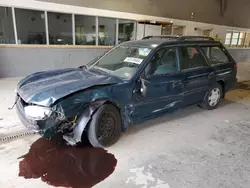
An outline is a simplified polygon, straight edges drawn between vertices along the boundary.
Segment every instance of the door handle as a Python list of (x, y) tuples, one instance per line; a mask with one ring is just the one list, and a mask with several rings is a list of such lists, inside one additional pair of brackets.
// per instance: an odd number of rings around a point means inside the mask
[(182, 81), (175, 81), (173, 84), (173, 86), (174, 88), (182, 85)]
[(216, 73), (212, 72), (208, 74), (208, 78), (210, 79), (214, 77), (216, 75), (214, 74)]

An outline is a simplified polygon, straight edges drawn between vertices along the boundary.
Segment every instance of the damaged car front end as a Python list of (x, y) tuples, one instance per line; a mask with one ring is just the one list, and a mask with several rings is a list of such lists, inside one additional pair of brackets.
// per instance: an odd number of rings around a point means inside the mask
[[(28, 76), (19, 82), (16, 89), (17, 97), (16, 105), (17, 113), (22, 123), (29, 128), (39, 132), (46, 138), (51, 138), (60, 132), (66, 141), (72, 145), (82, 141), (83, 131), (88, 131), (88, 138), (93, 146), (100, 147), (105, 147), (114, 143), (119, 137), (121, 131), (126, 129), (132, 121), (131, 117), (133, 110), (133, 88), (131, 84), (131, 79), (135, 74), (140, 64), (149, 53), (151, 49), (143, 47), (127, 46), (120, 46), (116, 47), (101, 57), (85, 66), (77, 68), (64, 69), (40, 72)], [(142, 53), (142, 58), (137, 58), (138, 52)]]
[[(57, 134), (62, 133), (65, 139), (72, 145), (82, 141), (81, 140), (82, 134), (91, 118), (92, 114), (103, 104), (111, 100), (109, 95), (112, 95), (112, 85), (121, 81), (114, 78), (106, 78), (102, 76), (102, 81), (98, 80), (97, 85), (93, 79), (90, 85), (82, 87), (82, 89), (78, 90), (80, 88), (79, 84), (72, 80), (71, 85), (77, 85), (78, 91), (69, 90), (70, 87), (64, 85), (65, 83), (61, 84), (68, 91), (63, 93), (62, 91), (55, 96), (56, 90), (60, 90), (60, 86), (58, 86), (48, 90), (47, 86), (45, 91), (41, 91), (41, 84), (43, 85), (43, 83), (31, 83), (22, 88), (22, 82), (26, 81), (21, 81), (17, 89), (17, 98), (16, 105), (17, 113), (22, 123), (30, 129), (40, 132), (45, 138), (51, 138)], [(27, 89), (25, 87), (33, 88), (32, 93), (28, 95)], [(73, 73), (76, 74), (80, 74), (87, 75), (83, 69), (78, 71), (82, 73)], [(56, 81), (52, 81), (55, 85), (59, 85), (57, 78)], [(47, 95), (48, 92), (53, 92), (50, 90), (54, 90), (52, 95)], [(42, 81), (47, 83), (49, 78), (46, 78)], [(59, 77), (63, 77), (61, 73)], [(90, 82), (90, 77), (87, 82)], [(40, 90), (39, 93), (35, 90)], [(39, 75), (33, 75), (37, 77)]]

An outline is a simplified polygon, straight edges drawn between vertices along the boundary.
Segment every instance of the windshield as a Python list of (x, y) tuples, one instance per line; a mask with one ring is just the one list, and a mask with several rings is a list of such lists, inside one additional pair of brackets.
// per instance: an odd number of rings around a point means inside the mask
[(115, 48), (103, 56), (88, 68), (94, 70), (94, 69), (122, 78), (120, 79), (128, 80), (136, 73), (137, 69), (139, 66), (148, 55), (152, 49), (144, 47), (127, 46), (123, 45)]

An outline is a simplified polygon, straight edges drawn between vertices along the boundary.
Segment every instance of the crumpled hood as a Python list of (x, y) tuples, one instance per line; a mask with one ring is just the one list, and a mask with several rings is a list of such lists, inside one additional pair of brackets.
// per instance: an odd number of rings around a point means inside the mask
[(51, 71), (39, 72), (26, 77), (18, 83), (17, 90), (18, 93), (25, 102), (39, 105), (44, 106), (49, 106), (59, 99), (66, 96), (78, 91), (83, 90), (92, 86), (98, 85), (113, 84), (121, 82), (121, 80), (115, 77), (100, 74), (96, 74), (85, 69), (79, 69), (64, 69)]

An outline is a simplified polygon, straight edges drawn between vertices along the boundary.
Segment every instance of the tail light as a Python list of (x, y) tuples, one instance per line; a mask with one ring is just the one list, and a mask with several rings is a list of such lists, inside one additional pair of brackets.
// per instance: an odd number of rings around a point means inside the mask
[(235, 62), (234, 64), (234, 69), (238, 68), (237, 67), (237, 64)]

